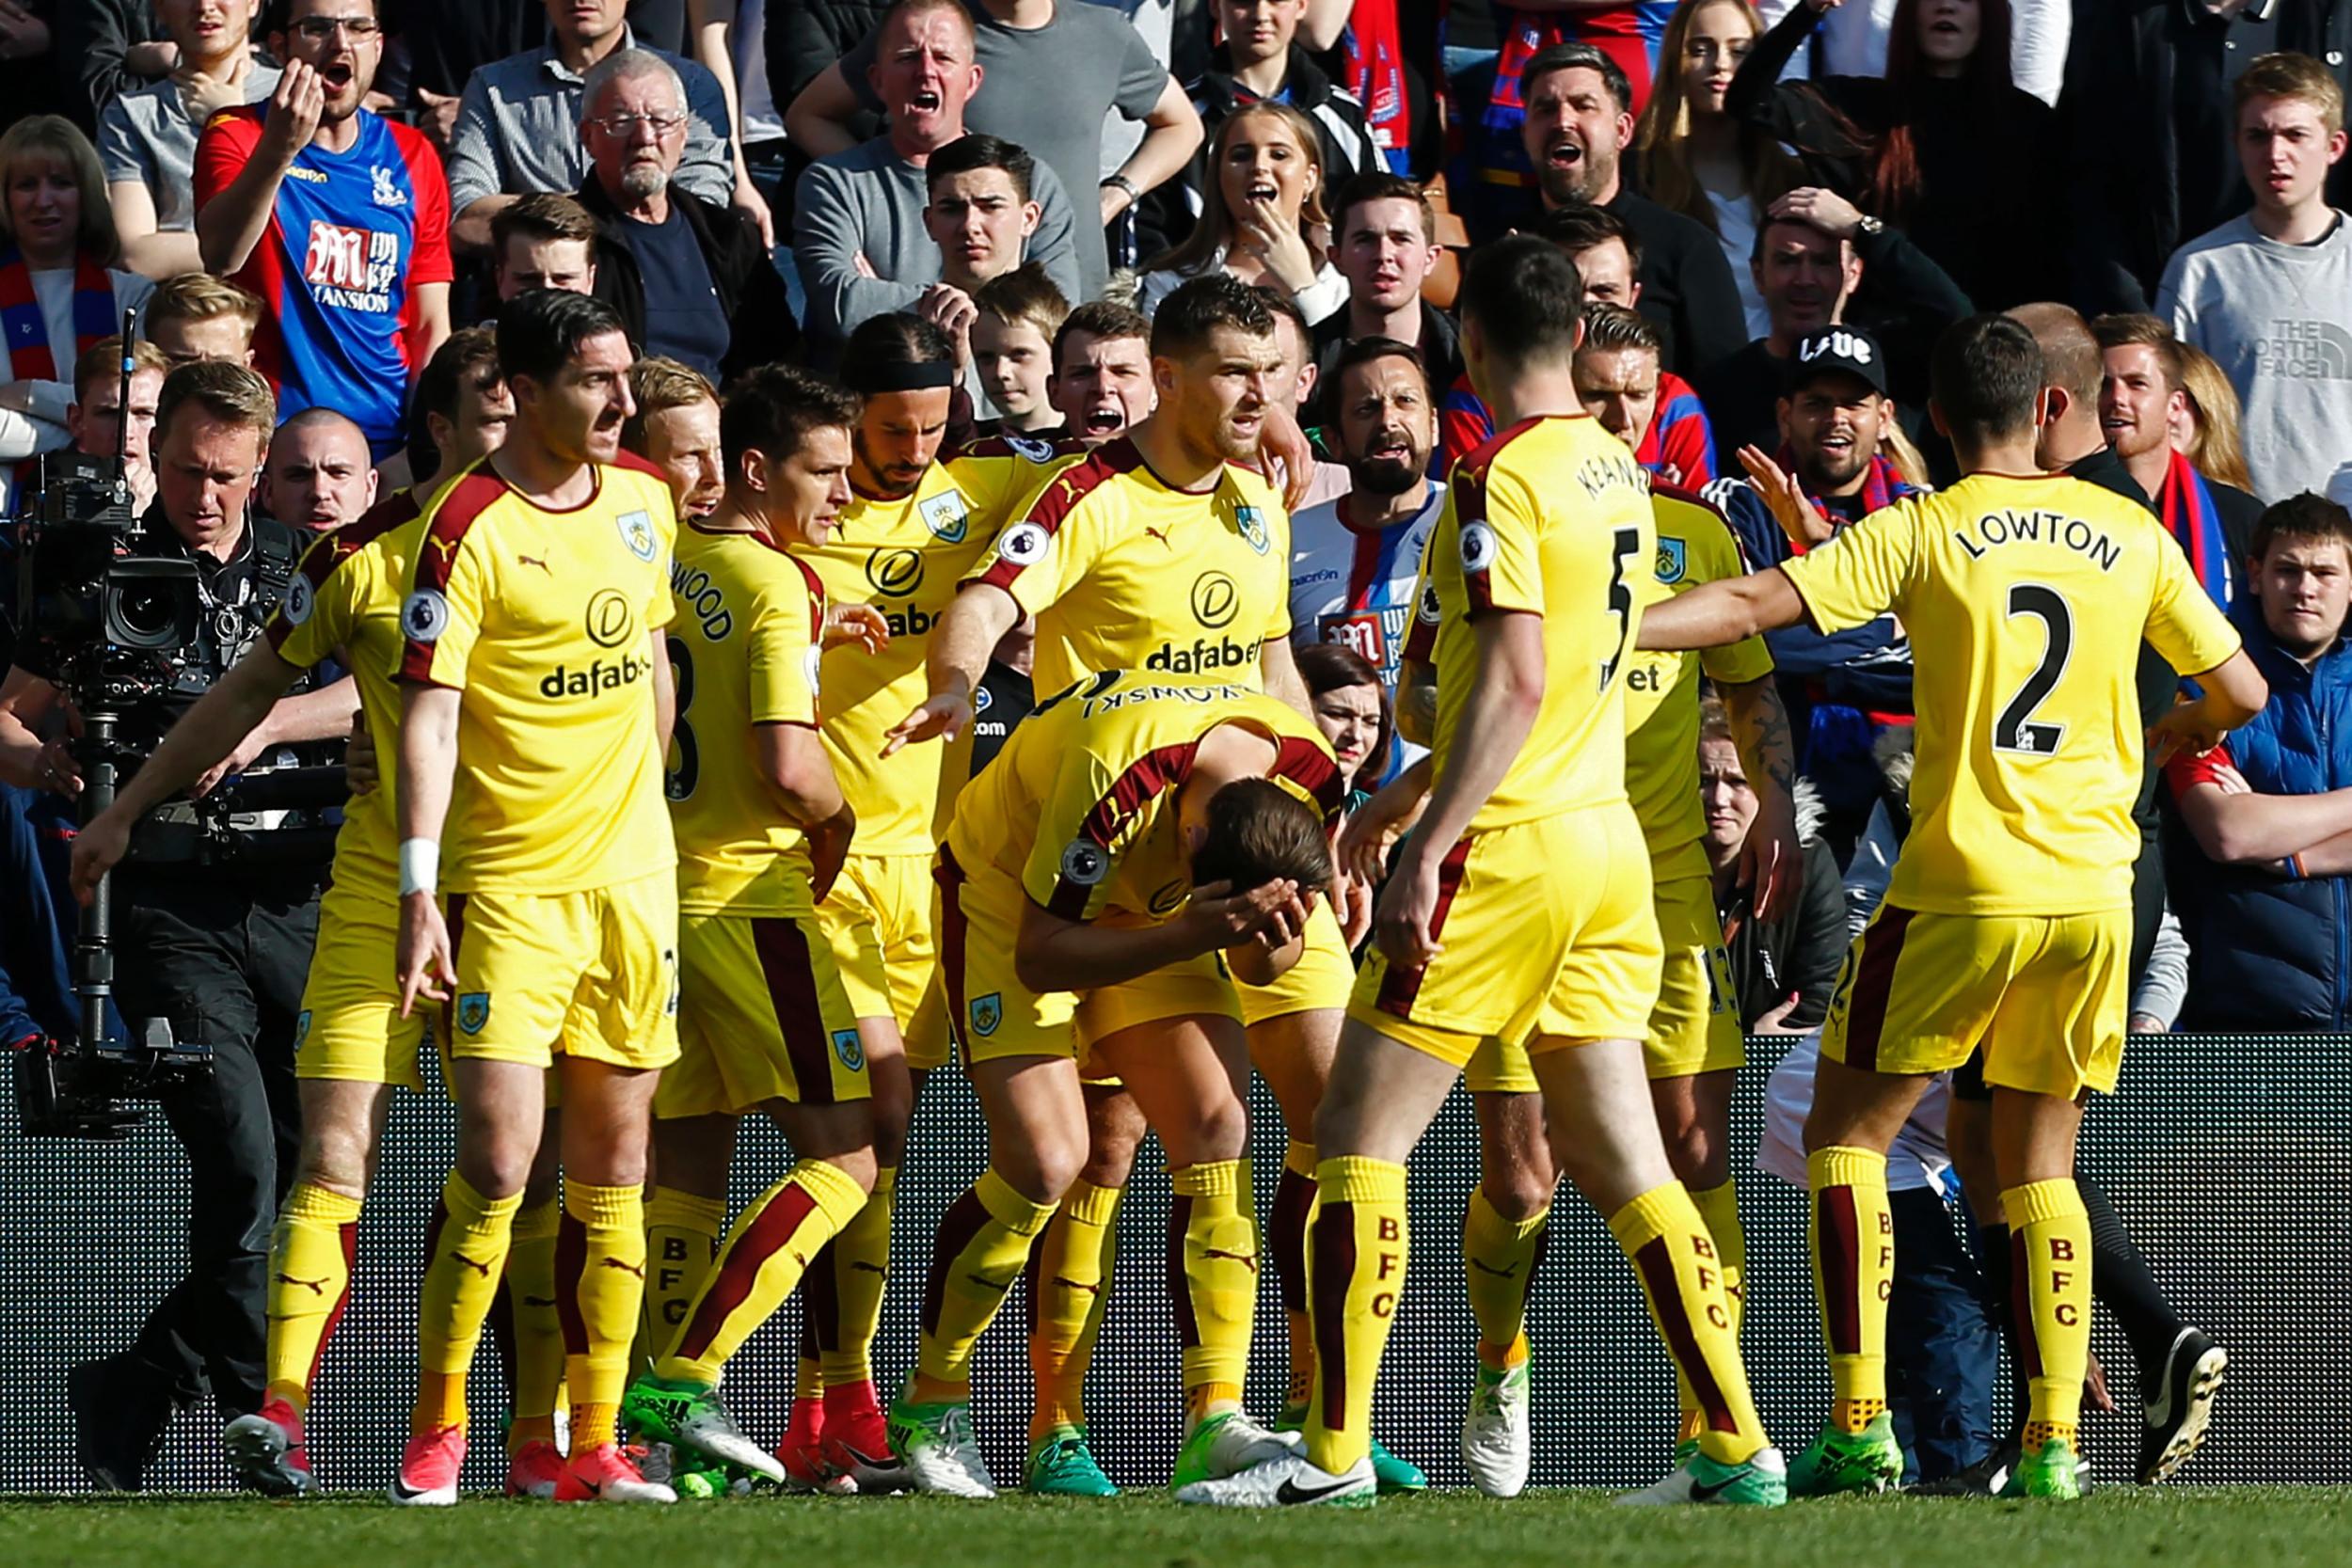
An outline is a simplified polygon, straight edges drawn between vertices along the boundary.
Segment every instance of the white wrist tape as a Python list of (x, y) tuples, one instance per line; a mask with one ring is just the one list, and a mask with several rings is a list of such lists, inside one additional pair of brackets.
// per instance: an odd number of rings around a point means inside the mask
[(403, 897), (414, 893), (434, 894), (437, 890), (440, 847), (437, 840), (419, 837), (403, 840), (398, 850), (399, 893)]

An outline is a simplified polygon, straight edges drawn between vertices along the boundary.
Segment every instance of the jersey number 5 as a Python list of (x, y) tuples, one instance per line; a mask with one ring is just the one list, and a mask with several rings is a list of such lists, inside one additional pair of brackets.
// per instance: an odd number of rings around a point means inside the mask
[(665, 797), (672, 801), (683, 801), (691, 797), (699, 780), (699, 755), (696, 738), (687, 720), (694, 691), (693, 667), (689, 650), (682, 639), (672, 637), (666, 640), (674, 677), (675, 712), (672, 738), (677, 764), (665, 774)]
[(2031, 616), (2043, 622), (2045, 645), (2042, 660), (2002, 710), (1995, 723), (1994, 744), (1996, 750), (2038, 755), (2054, 754), (2063, 737), (2064, 726), (2058, 722), (2034, 721), (2032, 712), (2054, 691), (2070, 659), (2074, 633), (2072, 610), (2066, 599), (2055, 590), (2042, 584), (2020, 583), (2010, 588), (2007, 610), (2008, 617)]
[(1629, 566), (1641, 553), (1641, 532), (1635, 528), (1620, 528), (1614, 531), (1612, 570), (1607, 597), (1608, 611), (1616, 623), (1615, 649), (1601, 664), (1598, 689), (1605, 692), (1623, 659), (1632, 637), (1633, 587), (1628, 578)]

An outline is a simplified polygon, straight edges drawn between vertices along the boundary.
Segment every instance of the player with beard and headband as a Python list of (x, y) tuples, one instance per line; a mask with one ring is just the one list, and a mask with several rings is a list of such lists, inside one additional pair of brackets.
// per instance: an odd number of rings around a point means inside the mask
[[(1035, 688), (1057, 692), (1089, 672), (1122, 670), (1232, 681), (1309, 709), (1290, 652), (1288, 515), (1254, 467), (1284, 361), (1274, 312), (1259, 292), (1219, 272), (1178, 286), (1150, 326), (1156, 407), (1121, 437), (1089, 452), (1057, 457), (972, 574), (932, 638), (929, 697), (891, 733), (892, 746), (962, 735), (972, 721), (971, 696), (993, 647), (1024, 613), (1036, 616)], [(1086, 1449), (1081, 1388), (1104, 1300), (1116, 1204), (1145, 1128), (1133, 1100), (1105, 1081), (1087, 1091), (1089, 1152), (1073, 1188), (1030, 1195), (1062, 1213), (1039, 1246), (1039, 1273), (1053, 1287), (1037, 1305), (1031, 1360), (1039, 1381), (1029, 1479), (1034, 1489), (1101, 1496), (1111, 1489)], [(1337, 920), (1318, 909), (1304, 960), (1248, 1006), (1272, 1009), (1248, 1042), (1295, 1133), (1310, 1125), (1327, 1068), (1327, 1047), (1295, 1036), (1298, 1020), (1332, 1006), (1320, 993), (1343, 988), (1351, 967)], [(1281, 1441), (1243, 1415), (1233, 1346), (1222, 1338), (1188, 1358), (1188, 1435), (1177, 1465), (1180, 1478), (1230, 1471), (1275, 1450)], [(956, 1427), (961, 1359), (933, 1363), (892, 1420), (901, 1451), (942, 1490), (986, 1484), (975, 1449)], [(1228, 988), (1158, 990), (1106, 1025), (1105, 1033), (1178, 1025), (1221, 1037), (1241, 1021), (1244, 1003)]]
[[(1446, 486), (1428, 477), (1436, 420), (1425, 368), (1415, 349), (1396, 340), (1367, 336), (1343, 344), (1329, 372), (1327, 434), (1351, 480), (1350, 491), (1329, 501), (1304, 509), (1294, 517), (1290, 599), (1294, 643), (1340, 642), (1364, 657), (1392, 695), (1414, 612), (1415, 590), (1425, 544), (1441, 510)], [(1423, 748), (1405, 741), (1393, 747), (1384, 775), (1359, 781), (1365, 789), (1377, 788), (1421, 755)]]
[(292, 0), (283, 29), (269, 40), (286, 67), (267, 104), (228, 109), (207, 123), (195, 158), (196, 230), (206, 269), (260, 296), (265, 306), (254, 344), (258, 367), (278, 387), (281, 415), (317, 404), (339, 409), (361, 425), (378, 460), (400, 447), (409, 387), (449, 331), (449, 195), (438, 156), (421, 135), (363, 107), (384, 52), (376, 0)]

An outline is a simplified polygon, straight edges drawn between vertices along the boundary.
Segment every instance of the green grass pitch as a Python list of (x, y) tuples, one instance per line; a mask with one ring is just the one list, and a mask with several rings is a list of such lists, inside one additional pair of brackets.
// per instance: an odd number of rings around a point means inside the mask
[(740, 1499), (682, 1503), (672, 1509), (469, 1501), (456, 1509), (399, 1511), (379, 1500), (348, 1496), (290, 1504), (230, 1498), (0, 1499), (0, 1538), (8, 1563), (50, 1568), (220, 1568), (220, 1564), (314, 1565), (318, 1568), (638, 1568), (660, 1563), (791, 1565), (795, 1568), (1479, 1568), (1501, 1564), (1602, 1563), (1620, 1568), (2162, 1568), (2169, 1563), (2267, 1568), (2352, 1561), (2352, 1490), (2108, 1489), (2075, 1505), (1889, 1498), (1795, 1504), (1773, 1514), (1711, 1509), (1617, 1510), (1604, 1495), (1553, 1491), (1499, 1504), (1462, 1492), (1388, 1500), (1369, 1511), (1256, 1513), (1182, 1507), (1155, 1495), (1098, 1503), (1007, 1497), (992, 1504), (924, 1499)]

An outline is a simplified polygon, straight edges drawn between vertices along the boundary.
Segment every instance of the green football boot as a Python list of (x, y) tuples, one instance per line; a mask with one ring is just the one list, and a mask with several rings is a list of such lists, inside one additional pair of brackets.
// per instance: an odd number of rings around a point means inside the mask
[(674, 1382), (647, 1374), (633, 1380), (624, 1394), (621, 1410), (622, 1421), (638, 1436), (669, 1443), (683, 1455), (687, 1451), (781, 1484), (787, 1477), (776, 1458), (743, 1433), (718, 1396), (717, 1389), (689, 1383)]
[(1863, 1433), (1851, 1434), (1827, 1427), (1788, 1469), (1787, 1490), (1789, 1497), (1816, 1497), (1848, 1494), (1870, 1495), (1887, 1492), (1899, 1484), (1904, 1466), (1903, 1455), (1888, 1415), (1883, 1412)]
[(1724, 1464), (1694, 1449), (1688, 1459), (1667, 1476), (1646, 1488), (1618, 1497), (1618, 1505), (1649, 1506), (1685, 1504), (1772, 1507), (1784, 1506), (1789, 1495), (1787, 1468), (1778, 1450), (1768, 1446), (1740, 1464)]
[(1204, 1418), (1187, 1435), (1175, 1463), (1170, 1483), (1171, 1489), (1181, 1489), (1205, 1481), (1234, 1477), (1269, 1461), (1293, 1455), (1299, 1450), (1300, 1440), (1296, 1435), (1273, 1432), (1260, 1425), (1237, 1408)]
[(2078, 1499), (2083, 1494), (2081, 1461), (2071, 1441), (2053, 1436), (2038, 1450), (2022, 1454), (1999, 1495), (2004, 1497)]
[(1025, 1489), (1033, 1495), (1093, 1497), (1118, 1497), (1120, 1489), (1108, 1480), (1090, 1452), (1083, 1428), (1061, 1425), (1032, 1445), (1025, 1472)]

